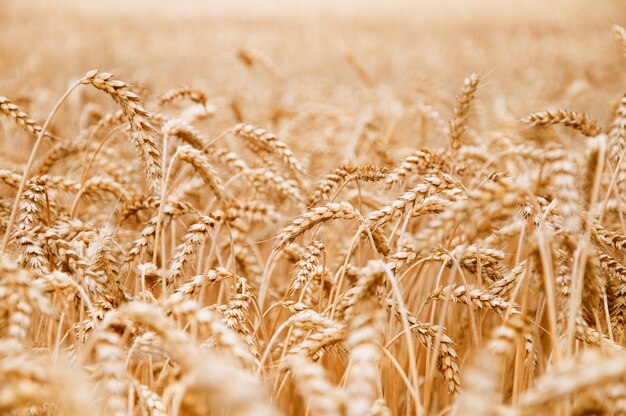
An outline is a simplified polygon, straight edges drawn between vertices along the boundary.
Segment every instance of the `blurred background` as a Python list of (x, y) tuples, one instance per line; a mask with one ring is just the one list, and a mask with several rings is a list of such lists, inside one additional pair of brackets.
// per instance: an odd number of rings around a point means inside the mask
[[(419, 94), (432, 103), (450, 104), (464, 77), (476, 71), (482, 76), (481, 99), (489, 104), (484, 112), (504, 119), (551, 106), (563, 106), (589, 112), (593, 117), (605, 122), (610, 106), (626, 89), (624, 81), (624, 57), (610, 27), (614, 23), (626, 24), (626, 9), (622, 1), (530, 0), (507, 2), (494, 0), (396, 1), (199, 1), (158, 1), (146, 0), (70, 1), (54, 0), (18, 1), (4, 0), (0, 2), (0, 93), (13, 98), (39, 118), (48, 113), (50, 100), (58, 98), (68, 84), (92, 68), (108, 71), (143, 88), (144, 94), (157, 94), (182, 84), (200, 87), (212, 97), (241, 97), (241, 107), (248, 110), (250, 118), (262, 119), (263, 107), (278, 100), (286, 109), (295, 102), (337, 106), (357, 113), (363, 104), (352, 97), (367, 88), (370, 97), (391, 92), (395, 98), (409, 102)], [(246, 51), (266, 63), (265, 70), (246, 65)]]

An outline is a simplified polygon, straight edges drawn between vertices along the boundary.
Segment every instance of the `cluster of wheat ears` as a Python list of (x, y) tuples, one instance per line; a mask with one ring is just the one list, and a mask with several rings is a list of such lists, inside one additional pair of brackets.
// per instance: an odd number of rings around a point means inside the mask
[[(24, 164), (7, 163), (0, 171), (0, 413), (14, 415), (349, 415), (454, 414), (459, 415), (626, 414), (626, 224), (623, 211), (626, 194), (626, 95), (611, 111), (612, 123), (604, 127), (582, 112), (555, 109), (526, 115), (512, 128), (482, 131), (472, 128), (473, 101), (480, 93), (478, 74), (466, 77), (448, 118), (426, 101), (411, 108), (423, 134), (435, 137), (441, 146), (416, 149), (400, 158), (371, 132), (377, 128), (367, 118), (355, 129), (350, 146), (379, 163), (329, 166), (306, 155), (315, 142), (298, 143), (298, 130), (317, 117), (312, 113), (287, 116), (290, 141), (245, 120), (234, 100), (228, 114), (241, 122), (210, 138), (200, 127), (222, 116), (201, 89), (176, 87), (144, 105), (140, 90), (103, 71), (91, 70), (68, 88), (41, 125), (10, 100), (0, 95), (0, 113), (14, 125), (11, 141), (32, 135), (30, 156)], [(66, 133), (53, 122), (78, 88), (101, 92), (118, 107), (108, 114), (87, 106), (80, 116), (79, 134)], [(242, 49), (238, 56), (242, 64), (260, 68), (274, 78), (283, 76), (271, 59), (258, 52)], [(553, 138), (567, 134), (586, 135), (582, 151), (576, 151)], [(356, 59), (349, 60), (365, 84), (373, 82)], [(325, 176), (311, 175), (311, 165), (324, 166)], [(626, 45), (626, 31), (615, 25), (616, 36)], [(329, 114), (316, 123), (340, 123)]]

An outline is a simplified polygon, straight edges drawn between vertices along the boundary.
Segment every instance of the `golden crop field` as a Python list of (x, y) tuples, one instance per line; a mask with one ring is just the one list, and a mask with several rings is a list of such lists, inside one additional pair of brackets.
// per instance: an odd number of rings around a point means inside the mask
[(320, 0), (138, 1), (0, 0), (0, 415), (132, 416), (221, 415), (387, 416), (392, 415), (626, 415), (626, 29), (626, 6), (622, 1), (542, 0), (342, 1)]

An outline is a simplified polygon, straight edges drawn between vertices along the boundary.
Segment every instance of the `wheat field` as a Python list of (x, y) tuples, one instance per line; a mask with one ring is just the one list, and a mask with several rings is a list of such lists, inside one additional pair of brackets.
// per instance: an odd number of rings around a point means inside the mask
[(0, 8), (0, 415), (82, 416), (273, 415), (383, 416), (394, 415), (626, 415), (626, 10), (621, 1), (540, 0), (355, 1), (147, 1), (4, 0)]

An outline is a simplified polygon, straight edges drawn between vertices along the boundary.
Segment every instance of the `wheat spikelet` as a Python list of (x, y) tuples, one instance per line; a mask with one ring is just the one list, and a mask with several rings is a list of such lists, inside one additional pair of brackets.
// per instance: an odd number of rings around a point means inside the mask
[(232, 130), (235, 135), (242, 138), (256, 146), (259, 146), (269, 152), (274, 153), (280, 157), (283, 162), (296, 176), (301, 175), (306, 176), (305, 169), (296, 158), (291, 150), (273, 134), (262, 128), (247, 124), (237, 124)]
[(209, 147), (206, 151), (214, 158), (222, 163), (226, 166), (233, 172), (245, 174), (247, 172), (251, 170), (247, 162), (244, 160), (237, 154), (228, 150), (223, 148), (219, 148)]
[(325, 248), (324, 244), (318, 241), (314, 241), (309, 245), (307, 246), (296, 266), (296, 272), (289, 290), (295, 291), (298, 290), (305, 290), (310, 280), (320, 265)]
[(423, 148), (425, 149), (417, 150), (405, 158), (398, 166), (391, 170), (385, 179), (385, 183), (390, 186), (404, 179), (410, 173), (414, 172), (419, 173), (426, 170), (442, 170), (445, 161), (440, 160), (438, 153), (433, 153), (429, 148)]
[(316, 188), (309, 200), (309, 206), (317, 205), (321, 201), (326, 199), (334, 191), (342, 187), (347, 183), (353, 180), (358, 180), (372, 182), (376, 182), (382, 180), (386, 177), (386, 170), (372, 166), (356, 166), (344, 165), (333, 170), (333, 172), (325, 176), (324, 180), (318, 183), (315, 187)]
[[(123, 204), (123, 208), (121, 210), (120, 217), (123, 221), (133, 216), (138, 216), (140, 210), (148, 210), (157, 211), (160, 206), (160, 201), (158, 197), (149, 195), (141, 195), (137, 196), (132, 196)], [(164, 205), (162, 212), (166, 215), (173, 217), (179, 217), (183, 215), (195, 212), (195, 210), (192, 205), (187, 202), (175, 200), (168, 200)]]
[(607, 229), (597, 222), (593, 221), (593, 235), (596, 240), (602, 244), (606, 244), (608, 246), (616, 250), (621, 251), (626, 250), (626, 237), (613, 231)]
[(370, 229), (374, 229), (380, 227), (395, 218), (412, 209), (418, 201), (418, 198), (422, 200), (436, 193), (450, 191), (451, 195), (455, 193), (457, 189), (455, 181), (450, 177), (446, 175), (439, 176), (428, 176), (422, 179), (422, 183), (418, 184), (404, 193), (390, 204), (365, 216), (365, 225)]
[(217, 268), (214, 270), (210, 270), (203, 274), (195, 275), (188, 281), (178, 287), (175, 291), (168, 299), (167, 304), (171, 305), (180, 304), (182, 303), (191, 296), (198, 292), (202, 287), (228, 279), (240, 279), (236, 275), (224, 268)]
[(178, 279), (182, 276), (182, 272), (185, 265), (190, 262), (201, 245), (209, 235), (210, 231), (214, 230), (216, 226), (221, 220), (221, 218), (213, 215), (208, 215), (200, 217), (199, 221), (191, 225), (183, 239), (183, 243), (178, 246), (171, 260), (167, 276), (168, 281), (171, 282)]
[(580, 113), (570, 110), (562, 110), (558, 109), (541, 112), (533, 113), (521, 119), (521, 122), (536, 126), (559, 124), (567, 126), (579, 131), (586, 136), (592, 137), (598, 135), (601, 131), (601, 130), (597, 123), (586, 114), (584, 113)]
[(608, 144), (608, 155), (610, 159), (616, 163), (619, 161), (620, 155), (626, 144), (626, 94), (621, 99), (619, 104), (615, 112), (615, 114), (608, 132), (609, 143)]
[(453, 286), (437, 287), (429, 297), (429, 300), (450, 300), (453, 302), (465, 304), (469, 306), (474, 306), (481, 309), (483, 308), (492, 309), (502, 316), (509, 310), (517, 311), (516, 307), (509, 302), (496, 296), (489, 292), (475, 288), (469, 289), (463, 285), (451, 285)]
[[(42, 128), (36, 121), (31, 118), (16, 105), (11, 102), (7, 97), (0, 96), (0, 112), (12, 119), (21, 127), (32, 136), (36, 138), (41, 132)], [(47, 138), (51, 136), (46, 133)]]
[(505, 298), (509, 294), (516, 284), (521, 275), (526, 271), (527, 263), (524, 261), (515, 266), (514, 268), (503, 275), (502, 278), (494, 282), (489, 288), (490, 293), (496, 296)]
[(626, 309), (626, 268), (615, 259), (607, 254), (599, 254), (598, 259), (601, 267), (610, 278), (608, 287), (609, 305), (609, 313), (614, 333), (618, 335), (622, 333), (626, 324), (626, 317), (625, 313)]
[[(460, 383), (460, 378), (459, 357), (454, 347), (454, 343), (445, 333), (445, 328), (439, 326), (421, 322), (410, 312), (405, 310), (404, 314), (407, 318), (408, 322), (411, 326), (413, 332), (417, 338), (426, 348), (430, 348), (438, 338), (440, 343), (439, 349), (438, 366), (446, 382), (447, 391), (451, 394), (458, 392)], [(402, 321), (402, 316), (399, 305), (391, 299), (386, 299), (384, 303), (398, 320)]]
[(329, 203), (323, 206), (314, 208), (310, 211), (303, 214), (294, 220), (278, 234), (276, 242), (274, 246), (274, 251), (279, 251), (292, 242), (300, 235), (317, 225), (338, 219), (356, 219), (358, 215), (353, 206), (346, 202), (339, 203)]
[[(158, 214), (151, 218), (140, 232), (138, 237), (133, 241), (123, 262), (124, 263), (130, 263), (136, 260), (139, 256), (143, 254), (153, 241), (155, 236), (157, 225), (159, 218)], [(173, 220), (188, 212), (185, 210), (179, 210), (174, 204), (166, 204), (161, 212), (164, 215), (163, 228), (165, 228), (166, 222)]]
[(9, 170), (3, 169), (1, 170), (0, 171), (0, 180), (5, 184), (14, 188), (18, 188), (20, 183), (22, 179), (22, 175), (19, 174)]
[(286, 322), (291, 324), (297, 329), (301, 331), (308, 331), (313, 330), (315, 331), (307, 335), (299, 342), (288, 350), (290, 354), (303, 354), (307, 356), (312, 360), (319, 360), (322, 356), (325, 350), (338, 343), (345, 341), (347, 333), (345, 326), (306, 307), (303, 311), (299, 311), (295, 304), (291, 306), (298, 312)]
[[(453, 267), (454, 262), (458, 262), (460, 266), (476, 274), (480, 271), (483, 280), (490, 281), (499, 280), (502, 276), (502, 268), (501, 263), (504, 259), (505, 255), (501, 250), (497, 250), (484, 247), (478, 247), (474, 245), (468, 246), (459, 245), (449, 252), (437, 248), (432, 250), (430, 254), (421, 256), (423, 261), (440, 261), (447, 267)], [(407, 247), (411, 251), (411, 245)]]
[(299, 186), (295, 182), (267, 169), (262, 168), (260, 169), (249, 169), (244, 171), (244, 173), (251, 181), (254, 188), (261, 191), (265, 186), (275, 189), (282, 195), (298, 203), (302, 203), (305, 199)]
[(563, 219), (564, 225), (573, 231), (579, 230), (580, 224), (580, 218), (579, 213), (581, 204), (579, 191), (576, 182), (576, 167), (571, 158), (564, 149), (555, 148), (546, 153), (545, 157), (548, 163), (546, 171), (554, 190), (553, 191), (557, 200), (558, 208)]
[(188, 145), (178, 146), (176, 153), (177, 158), (192, 165), (207, 186), (209, 186), (216, 196), (219, 201), (224, 204), (230, 201), (232, 198), (223, 187), (221, 179), (208, 160), (208, 159), (204, 153)]
[(0, 271), (2, 275), (0, 282), (0, 314), (3, 318), (2, 327), (4, 334), (0, 355), (7, 353), (12, 354), (26, 345), (27, 337), (31, 324), (33, 312), (38, 312), (44, 315), (50, 315), (50, 304), (39, 286), (33, 282), (33, 277), (31, 273), (17, 267), (18, 266), (3, 255), (0, 259)]
[(84, 196), (99, 197), (103, 193), (109, 193), (117, 200), (124, 202), (130, 198), (130, 195), (128, 191), (123, 185), (108, 177), (93, 177), (85, 182), (84, 187), (79, 190), (79, 195)]
[(39, 223), (39, 218), (44, 208), (44, 203), (46, 199), (46, 189), (42, 181), (32, 180), (27, 183), (26, 189), (22, 196), (18, 213), (17, 226), (15, 233), (15, 237), (20, 248), (21, 256), (20, 263), (25, 267), (42, 272), (48, 271), (49, 263), (44, 254), (44, 248), (41, 241), (37, 235), (37, 226)]
[(176, 137), (196, 149), (203, 150), (207, 143), (206, 139), (192, 126), (177, 118), (166, 121), (161, 128), (163, 135), (170, 137)]
[[(37, 183), (44, 187), (56, 189), (66, 192), (77, 192), (79, 189), (79, 184), (76, 182), (63, 176), (56, 176), (45, 175), (41, 176), (36, 176), (28, 180), (32, 183)], [(17, 173), (7, 170), (0, 170), (0, 180), (7, 185), (14, 188), (18, 188), (20, 183), (23, 179), (23, 176)], [(101, 178), (94, 178), (94, 184), (102, 180)], [(93, 185), (92, 187), (97, 187), (97, 185)]]
[(227, 306), (222, 315), (223, 316), (222, 321), (226, 327), (232, 331), (237, 332), (243, 331), (247, 318), (248, 309), (252, 295), (250, 292), (250, 287), (245, 278), (240, 277), (237, 281), (233, 295), (229, 298)]
[(158, 100), (161, 106), (168, 104), (183, 98), (187, 98), (193, 102), (206, 106), (206, 96), (203, 91), (199, 89), (186, 86), (183, 86), (170, 90), (161, 95)]
[(248, 310), (253, 296), (246, 279), (239, 277), (234, 288), (234, 292), (229, 299), (226, 308), (222, 314), (222, 322), (228, 329), (240, 335), (249, 347), (250, 352), (253, 356), (258, 357), (258, 351), (252, 336), (252, 332), (248, 326)]
[(259, 223), (275, 224), (283, 221), (283, 216), (277, 211), (275, 206), (256, 200), (238, 204), (234, 204), (226, 209), (225, 217), (227, 221), (232, 222), (240, 219), (252, 223), (256, 222)]
[(449, 131), (450, 147), (455, 151), (459, 149), (463, 144), (464, 138), (466, 134), (467, 127), (466, 126), (470, 108), (475, 93), (478, 87), (479, 79), (478, 74), (473, 74), (464, 80), (463, 88), (462, 89), (457, 97), (457, 106), (454, 111), (454, 115), (449, 124)]
[(158, 190), (161, 184), (162, 173), (161, 162), (161, 153), (152, 135), (154, 130), (149, 121), (149, 115), (143, 107), (141, 100), (138, 96), (129, 89), (129, 85), (119, 80), (113, 78), (112, 74), (92, 70), (85, 75), (82, 79), (82, 83), (91, 85), (109, 95), (121, 108), (130, 125), (132, 135), (132, 139), (146, 167), (146, 174), (153, 189)]

